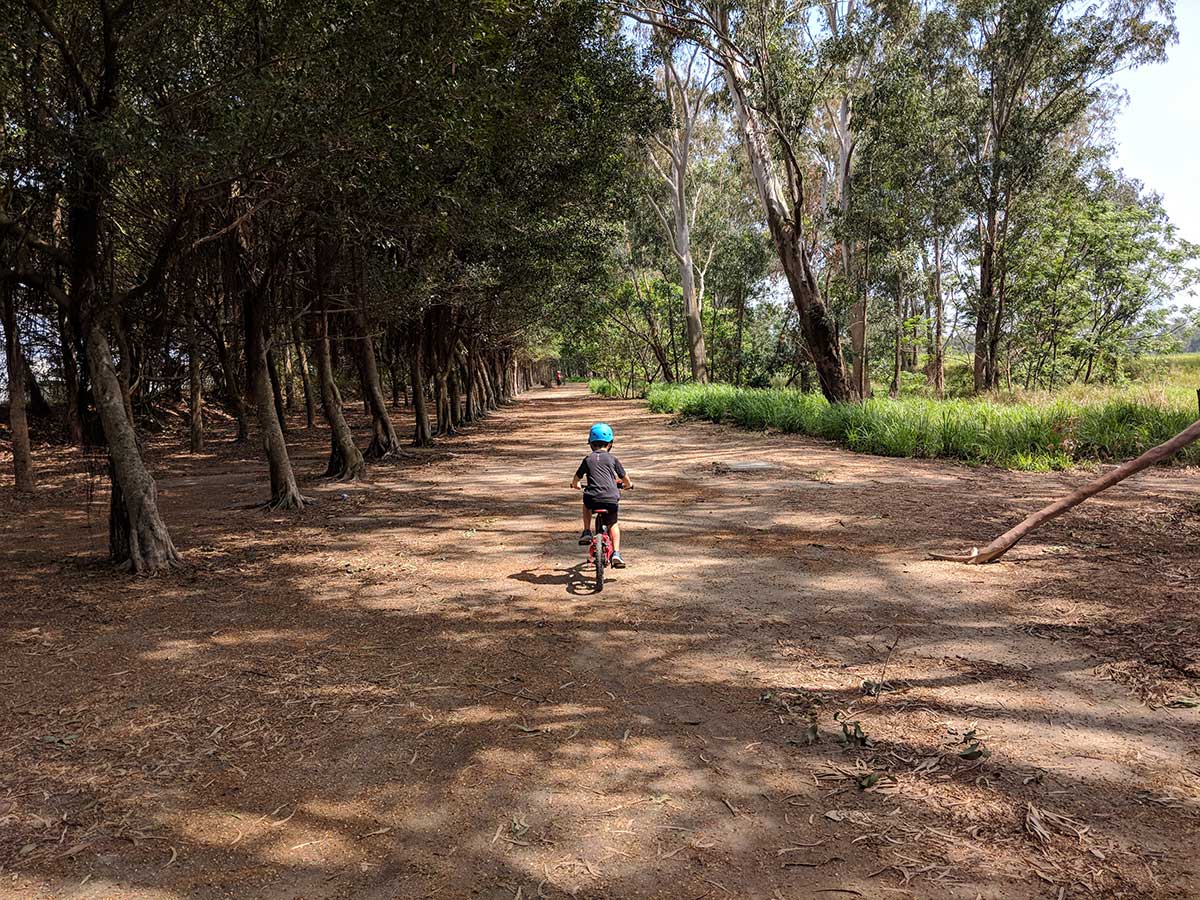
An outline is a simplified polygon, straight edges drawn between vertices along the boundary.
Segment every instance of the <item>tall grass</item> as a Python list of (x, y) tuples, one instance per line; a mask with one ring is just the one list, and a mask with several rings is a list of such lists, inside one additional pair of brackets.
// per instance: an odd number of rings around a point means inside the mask
[[(1066, 468), (1081, 462), (1130, 458), (1182, 431), (1196, 418), (1193, 409), (1176, 401), (1114, 397), (1086, 403), (1060, 397), (1035, 402), (999, 403), (985, 399), (940, 401), (926, 398), (870, 399), (861, 404), (830, 405), (822, 396), (783, 389), (741, 389), (726, 385), (661, 385), (651, 387), (646, 397), (651, 410), (733, 424), (744, 428), (808, 434), (834, 441), (856, 451), (886, 456), (954, 459), (975, 464), (985, 463), (1009, 468), (1041, 471)], [(1200, 445), (1192, 445), (1180, 453), (1179, 461), (1200, 464)]]

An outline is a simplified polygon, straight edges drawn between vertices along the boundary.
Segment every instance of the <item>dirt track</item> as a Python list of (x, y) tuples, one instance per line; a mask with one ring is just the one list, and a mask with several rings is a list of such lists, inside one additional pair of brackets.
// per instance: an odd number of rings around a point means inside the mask
[[(926, 552), (978, 544), (1083, 475), (1043, 476), (856, 455), (809, 440), (673, 422), (634, 403), (593, 400), (577, 386), (533, 393), (441, 448), (374, 467), (370, 483), (346, 487), (316, 483), (325, 438), (292, 431), (296, 459), (319, 503), (298, 516), (232, 509), (264, 491), (265, 475), (252, 450), (227, 444), (197, 460), (163, 437), (153, 448), (164, 512), (191, 568), (171, 577), (129, 581), (102, 567), (104, 497), (87, 506), (78, 461), (43, 464), (44, 492), (33, 502), (0, 493), (5, 617), (0, 636), (0, 897), (627, 897), (716, 898), (1200, 896), (1200, 709), (1164, 706), (1200, 694), (1200, 516), (1194, 472), (1160, 471), (1118, 489), (1047, 528), (995, 566), (976, 568), (925, 560)], [(617, 452), (639, 485), (621, 509), (629, 567), (595, 596), (575, 543), (578, 496), (566, 487), (590, 423), (602, 417), (617, 429)], [(843, 722), (858, 722), (867, 746), (843, 743)], [(770, 465), (743, 473), (727, 465), (748, 460)], [(889, 690), (865, 697), (864, 681)]]

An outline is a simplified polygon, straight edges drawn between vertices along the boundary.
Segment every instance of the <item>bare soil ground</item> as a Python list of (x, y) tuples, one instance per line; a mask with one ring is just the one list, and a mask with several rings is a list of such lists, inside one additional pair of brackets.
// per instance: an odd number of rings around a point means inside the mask
[[(31, 501), (0, 492), (0, 897), (531, 898), (866, 898), (1200, 897), (1200, 730), (1200, 670), (1200, 499), (1194, 471), (1161, 470), (1120, 486), (1038, 533), (996, 565), (978, 568), (928, 560), (926, 553), (978, 544), (1087, 474), (1035, 475), (852, 454), (808, 439), (748, 433), (649, 414), (641, 403), (595, 400), (575, 386), (531, 393), (462, 436), (374, 467), (366, 484), (321, 484), (325, 435), (292, 430), (295, 459), (317, 504), (297, 515), (237, 509), (266, 492), (257, 449), (216, 434), (212, 451), (190, 457), (172, 433), (150, 441), (163, 509), (190, 568), (162, 578), (128, 579), (104, 566), (106, 498), (75, 455), (40, 460), (41, 492)], [(615, 425), (618, 453), (639, 485), (621, 509), (630, 566), (595, 595), (576, 542), (578, 497), (566, 487), (590, 423), (600, 417)]]

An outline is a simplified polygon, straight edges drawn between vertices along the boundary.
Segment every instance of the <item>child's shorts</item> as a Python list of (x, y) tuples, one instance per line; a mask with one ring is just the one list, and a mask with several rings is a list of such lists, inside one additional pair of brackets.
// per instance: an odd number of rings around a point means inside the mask
[(583, 502), (586, 507), (594, 512), (605, 512), (607, 522), (610, 526), (618, 521), (618, 503), (593, 500), (585, 497)]

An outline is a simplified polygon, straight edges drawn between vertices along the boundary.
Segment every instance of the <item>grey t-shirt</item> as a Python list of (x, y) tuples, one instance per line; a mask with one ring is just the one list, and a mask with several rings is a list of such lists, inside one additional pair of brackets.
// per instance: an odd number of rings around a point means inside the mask
[(593, 451), (584, 458), (576, 472), (576, 478), (587, 478), (584, 494), (585, 499), (607, 503), (618, 503), (620, 499), (620, 492), (616, 482), (616, 477), (625, 478), (625, 471), (620, 461), (608, 451)]

